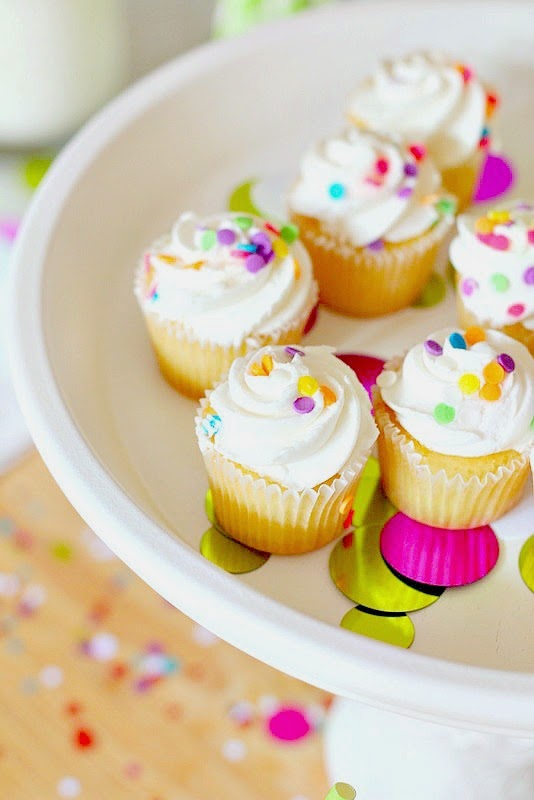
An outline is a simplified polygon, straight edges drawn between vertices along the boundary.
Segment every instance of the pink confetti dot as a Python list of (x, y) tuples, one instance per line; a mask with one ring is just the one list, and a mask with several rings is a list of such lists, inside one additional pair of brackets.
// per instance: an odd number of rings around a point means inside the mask
[(478, 282), (473, 278), (466, 278), (462, 280), (461, 289), (462, 293), (466, 296), (471, 296), (478, 288)]
[(267, 724), (269, 732), (273, 738), (283, 741), (297, 741), (307, 736), (311, 731), (311, 725), (303, 712), (298, 707), (285, 707), (277, 711), (274, 715), (270, 717)]
[(508, 237), (502, 235), (491, 233), (486, 234), (478, 233), (477, 238), (482, 242), (493, 249), (504, 251), (508, 250), (510, 245), (510, 241)]
[(520, 317), (524, 314), (525, 310), (525, 305), (520, 303), (510, 305), (506, 312), (511, 316), (516, 318)]

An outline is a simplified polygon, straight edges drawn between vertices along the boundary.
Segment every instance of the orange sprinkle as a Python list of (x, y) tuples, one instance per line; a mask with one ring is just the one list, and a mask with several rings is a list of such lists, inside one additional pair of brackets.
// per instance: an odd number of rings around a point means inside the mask
[(499, 385), (486, 383), (483, 386), (480, 391), (479, 396), (483, 399), (490, 402), (494, 402), (500, 399), (501, 395), (501, 389)]
[(166, 263), (171, 264), (175, 264), (177, 260), (177, 257), (172, 255), (161, 253), (162, 254), (157, 254), (157, 258), (158, 258)]
[(273, 368), (274, 364), (273, 359), (271, 355), (264, 355), (261, 361), (261, 365), (266, 375), (270, 374)]
[(485, 234), (492, 233), (494, 226), (493, 222), (486, 217), (481, 217), (476, 220), (475, 226), (475, 231), (478, 233)]
[(301, 268), (299, 263), (297, 259), (294, 258), (294, 270), (295, 280), (299, 280), (301, 276)]
[(471, 326), (466, 329), (464, 336), (466, 343), (470, 346), (476, 343), (486, 341), (486, 334), (483, 328), (476, 326)]
[(334, 392), (327, 386), (323, 385), (319, 387), (323, 396), (325, 408), (329, 406), (336, 402), (337, 398)]
[(499, 363), (495, 362), (491, 362), (485, 366), (483, 370), (483, 376), (488, 384), (499, 384), (503, 380), (505, 376), (505, 372), (503, 368)]
[(345, 516), (349, 511), (353, 505), (354, 501), (354, 495), (349, 495), (344, 498), (339, 508), (340, 515)]
[(192, 269), (197, 270), (201, 268), (204, 264), (206, 262), (202, 261), (197, 261), (197, 262), (185, 264), (183, 266), (188, 269)]

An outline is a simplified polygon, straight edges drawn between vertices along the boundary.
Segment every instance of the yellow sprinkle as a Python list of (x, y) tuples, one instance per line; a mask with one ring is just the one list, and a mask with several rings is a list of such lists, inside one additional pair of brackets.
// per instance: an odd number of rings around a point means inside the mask
[(256, 362), (253, 362), (250, 368), (250, 373), (254, 376), (258, 377), (262, 376), (266, 376), (267, 373), (265, 371), (262, 365), (261, 365)]
[(501, 390), (499, 386), (495, 384), (485, 383), (480, 391), (479, 396), (483, 399), (490, 402), (494, 402), (498, 400), (501, 396)]
[(337, 398), (334, 392), (327, 386), (323, 385), (319, 387), (323, 396), (325, 408), (329, 406), (336, 402)]
[(203, 414), (205, 416), (217, 414), (214, 408), (209, 405), (205, 407)]
[(487, 234), (493, 232), (494, 223), (490, 221), (489, 217), (481, 217), (476, 220), (475, 226), (475, 232), (482, 234)]
[(354, 501), (354, 495), (349, 495), (344, 498), (339, 508), (340, 515), (345, 516), (353, 505)]
[(166, 263), (171, 264), (175, 264), (177, 260), (177, 257), (172, 255), (161, 253), (156, 255), (156, 257)]
[(298, 391), (300, 395), (309, 396), (313, 396), (317, 392), (319, 388), (319, 384), (313, 377), (309, 376), (303, 376), (299, 378), (298, 385)]
[(504, 210), (493, 210), (488, 212), (487, 216), (489, 220), (490, 220), (495, 224), (501, 224), (510, 221), (510, 215), (508, 211)]
[(277, 238), (273, 240), (272, 245), (274, 251), (277, 258), (281, 258), (281, 259), (285, 258), (288, 254), (289, 250), (286, 244), (282, 239)]
[(264, 355), (261, 361), (261, 365), (266, 375), (270, 374), (273, 368), (274, 364), (273, 359), (271, 355)]
[(466, 343), (470, 346), (476, 343), (486, 341), (486, 334), (483, 328), (476, 326), (471, 326), (466, 329), (464, 336)]
[(491, 362), (485, 366), (483, 370), (483, 374), (484, 378), (488, 384), (499, 384), (503, 380), (505, 376), (505, 372), (503, 368), (499, 363), (495, 362)]
[(294, 259), (294, 270), (295, 280), (299, 280), (299, 279), (301, 275), (301, 268), (299, 263), (297, 259)]
[(475, 375), (470, 373), (466, 373), (461, 376), (458, 381), (458, 385), (463, 394), (468, 395), (472, 394), (480, 389), (480, 382), (479, 377)]

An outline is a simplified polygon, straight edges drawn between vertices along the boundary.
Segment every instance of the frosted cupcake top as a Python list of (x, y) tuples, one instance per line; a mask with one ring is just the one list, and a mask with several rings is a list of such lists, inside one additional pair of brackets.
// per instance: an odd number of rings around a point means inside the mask
[(377, 438), (377, 431), (372, 417), (369, 397), (352, 370), (336, 357), (331, 348), (323, 346), (316, 347), (268, 346), (234, 361), (227, 379), (209, 393), (197, 429), (202, 450), (210, 441), (219, 453), (264, 477), (296, 490), (315, 487), (355, 465)]
[(298, 214), (318, 219), (339, 235), (359, 247), (367, 246), (378, 251), (384, 246), (384, 242), (398, 243), (419, 236), (428, 230), (444, 216), (453, 216), (455, 209), (455, 201), (442, 192), (440, 175), (426, 156), (425, 148), (419, 147), (408, 148), (383, 135), (351, 128), (339, 135), (319, 142), (306, 153), (302, 161), (300, 176), (290, 194), (288, 201), (290, 209)]
[(348, 115), (354, 123), (380, 131), (398, 134), (404, 141), (424, 143), (440, 171), (458, 165), (469, 159), (478, 149), (488, 146), (490, 133), (487, 124), (497, 105), (498, 99), (495, 92), (486, 90), (471, 67), (454, 61), (439, 52), (415, 52), (400, 58), (383, 61), (374, 74), (366, 78), (355, 90), (349, 100)]
[(236, 346), (249, 339), (254, 342), (254, 336), (273, 335), (287, 327), (311, 310), (317, 299), (317, 291), (308, 254), (298, 240), (298, 232), (294, 225), (286, 225), (280, 229), (271, 223), (246, 214), (218, 214), (202, 218), (188, 212), (179, 218), (170, 234), (155, 242), (145, 254), (137, 273), (135, 293), (144, 311), (157, 314), (160, 319), (179, 322), (185, 332), (202, 342)]
[(458, 234), (451, 244), (450, 260), (459, 274), (458, 290), (464, 305), (483, 324), (493, 327), (501, 327), (519, 322), (529, 329), (534, 329), (534, 203), (516, 200), (489, 211), (486, 215), (475, 214), (463, 215), (458, 218)]
[(377, 380), (384, 401), (395, 413), (400, 424), (409, 434), (430, 450), (444, 454), (470, 457), (481, 456), (508, 450), (524, 451), (532, 446), (534, 438), (534, 360), (522, 344), (499, 332), (473, 327), (463, 332), (447, 329), (434, 333), (426, 341), (410, 348), (398, 369), (386, 369)]

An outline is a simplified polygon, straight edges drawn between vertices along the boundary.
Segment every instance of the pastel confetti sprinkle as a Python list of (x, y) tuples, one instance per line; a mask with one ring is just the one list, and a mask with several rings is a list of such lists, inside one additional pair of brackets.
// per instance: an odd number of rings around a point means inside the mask
[(225, 759), (233, 763), (241, 762), (245, 757), (247, 750), (245, 743), (237, 739), (229, 739), (224, 744), (222, 748), (222, 754)]
[(466, 296), (471, 296), (479, 287), (478, 282), (473, 278), (464, 278), (461, 283), (461, 289), (462, 293)]
[(450, 197), (442, 197), (436, 202), (435, 206), (436, 210), (442, 214), (447, 215), (455, 215), (457, 208), (457, 202), (454, 198)]
[(20, 226), (20, 220), (10, 217), (5, 218), (0, 218), (0, 239), (5, 239), (10, 245), (14, 242)]
[(334, 183), (329, 186), (328, 192), (331, 197), (336, 200), (342, 199), (346, 193), (346, 189), (344, 185), (340, 183)]
[(321, 385), (319, 388), (323, 397), (325, 408), (333, 404), (338, 400), (334, 392), (327, 386)]
[(407, 199), (411, 197), (413, 193), (413, 189), (411, 187), (405, 186), (400, 189), (397, 194), (399, 198), (403, 199)]
[(75, 745), (80, 749), (89, 749), (94, 745), (95, 741), (94, 735), (91, 730), (85, 728), (81, 728), (74, 732), (73, 740)]
[(284, 242), (289, 245), (294, 243), (297, 239), (299, 235), (299, 230), (297, 226), (292, 224), (285, 224), (280, 231), (280, 235)]
[(461, 334), (457, 332), (453, 332), (449, 337), (449, 341), (452, 347), (456, 349), (467, 349), (466, 342), (464, 338)]
[(510, 281), (506, 276), (501, 273), (494, 273), (490, 278), (490, 282), (495, 290), (500, 293), (506, 292), (510, 286)]
[(236, 225), (243, 231), (248, 231), (252, 227), (253, 223), (253, 218), (246, 216), (239, 216), (235, 218)]
[(207, 251), (213, 248), (217, 241), (217, 236), (214, 230), (208, 229), (210, 230), (203, 231), (200, 238), (200, 243), (201, 249)]
[(43, 667), (39, 674), (39, 681), (46, 689), (57, 689), (63, 682), (63, 676), (64, 676), (62, 668), (56, 665), (50, 665)]
[(51, 554), (57, 559), (61, 561), (68, 561), (71, 559), (73, 551), (71, 545), (65, 542), (60, 541), (53, 544), (51, 548)]
[(495, 362), (491, 362), (485, 366), (483, 370), (483, 376), (487, 383), (492, 384), (497, 384), (501, 383), (505, 376), (505, 372), (503, 368), (499, 363)]
[(458, 381), (458, 385), (463, 394), (468, 395), (472, 394), (478, 391), (480, 387), (480, 379), (475, 375), (470, 373), (466, 373), (461, 376)]
[(496, 384), (486, 383), (482, 387), (478, 395), (483, 399), (489, 402), (495, 402), (499, 400), (502, 394), (500, 386)]
[(297, 355), (303, 357), (305, 355), (304, 351), (292, 346), (286, 346), (285, 348), (285, 352), (289, 355), (293, 357)]
[(453, 407), (444, 403), (440, 403), (435, 406), (434, 411), (434, 417), (436, 421), (440, 424), (444, 425), (449, 424), (454, 421), (455, 417), (455, 411)]
[(522, 316), (525, 312), (525, 305), (520, 303), (514, 304), (508, 307), (507, 312), (510, 316), (518, 318)]
[(534, 229), (532, 229), (528, 231), (527, 235), (528, 241), (530, 244), (534, 244)]
[(266, 266), (265, 261), (260, 254), (255, 253), (250, 255), (246, 258), (245, 265), (246, 268), (249, 272), (254, 274), (258, 272)]
[(497, 355), (497, 360), (498, 364), (502, 367), (505, 372), (510, 373), (514, 371), (515, 367), (515, 363), (513, 358), (509, 355), (505, 353)]
[(443, 349), (441, 345), (436, 341), (431, 339), (427, 339), (424, 343), (424, 347), (426, 351), (431, 355), (436, 356), (441, 356), (443, 353)]
[(230, 229), (226, 229), (222, 228), (217, 231), (217, 240), (221, 245), (229, 246), (235, 243), (237, 237), (234, 231)]
[(375, 166), (376, 170), (379, 174), (384, 175), (388, 173), (389, 167), (389, 163), (385, 158), (381, 158), (377, 160)]
[(367, 247), (369, 250), (377, 252), (383, 250), (385, 246), (385, 244), (383, 240), (382, 239), (378, 239), (368, 244)]
[(311, 733), (312, 728), (303, 710), (297, 707), (283, 707), (267, 720), (267, 729), (272, 737), (281, 741), (297, 741), (304, 738)]
[(405, 164), (403, 169), (404, 173), (407, 177), (416, 177), (418, 173), (418, 169), (416, 165), (412, 163), (409, 162)]
[(534, 283), (534, 266), (531, 266), (526, 269), (523, 274), (523, 281), (528, 285), (533, 285)]
[(294, 401), (293, 405), (295, 410), (300, 414), (305, 414), (309, 413), (313, 411), (315, 407), (315, 402), (312, 397), (308, 397), (299, 397)]
[(88, 655), (98, 661), (103, 662), (108, 661), (114, 658), (118, 651), (118, 642), (117, 637), (112, 634), (104, 632), (99, 632), (92, 637), (88, 642), (87, 651)]
[(319, 387), (317, 380), (310, 376), (301, 376), (298, 381), (298, 390), (300, 394), (306, 396), (311, 397), (318, 391)]
[(471, 346), (477, 343), (482, 342), (486, 340), (486, 334), (483, 328), (476, 326), (471, 326), (466, 329), (464, 336), (466, 343)]
[(481, 242), (490, 247), (497, 250), (501, 251), (505, 251), (509, 249), (510, 241), (507, 236), (492, 233), (484, 234), (478, 233), (477, 237)]

